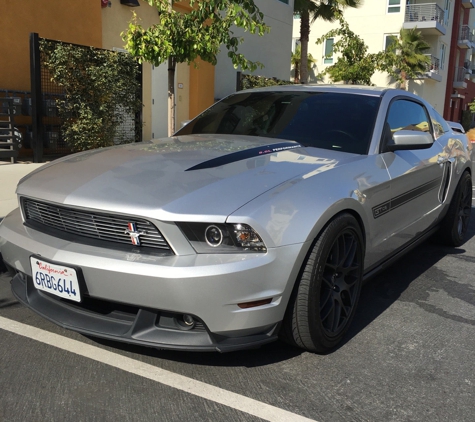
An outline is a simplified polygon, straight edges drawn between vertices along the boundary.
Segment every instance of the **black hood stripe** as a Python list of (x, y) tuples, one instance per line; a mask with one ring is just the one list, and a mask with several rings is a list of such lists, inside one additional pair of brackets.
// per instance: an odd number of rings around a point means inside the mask
[(221, 166), (235, 162), (251, 158), (274, 153), (302, 147), (298, 142), (291, 141), (268, 145), (264, 145), (242, 151), (239, 151), (209, 160), (194, 166), (185, 171), (189, 171), (212, 168)]

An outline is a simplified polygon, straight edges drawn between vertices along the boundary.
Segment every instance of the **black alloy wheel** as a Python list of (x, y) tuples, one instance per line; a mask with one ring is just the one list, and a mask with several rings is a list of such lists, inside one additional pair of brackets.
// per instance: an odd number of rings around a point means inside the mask
[(456, 247), (460, 246), (465, 242), (471, 216), (472, 202), (472, 182), (470, 173), (466, 170), (462, 175), (453, 196), (447, 213), (441, 223), (440, 228), (437, 234), (437, 239), (446, 245)]
[(349, 327), (354, 316), (361, 290), (364, 261), (364, 249), (363, 238), (359, 224), (351, 214), (343, 213), (335, 217), (324, 229), (317, 238), (304, 264), (289, 303), (281, 332), (281, 338), (285, 341), (309, 351), (320, 353), (326, 353), (335, 347), (342, 339)]

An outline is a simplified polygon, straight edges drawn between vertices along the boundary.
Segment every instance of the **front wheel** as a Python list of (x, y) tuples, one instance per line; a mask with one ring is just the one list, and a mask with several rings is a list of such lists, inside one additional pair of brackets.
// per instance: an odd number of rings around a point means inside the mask
[(363, 269), (364, 251), (361, 230), (358, 223), (352, 215), (344, 213), (338, 216), (330, 222), (318, 237), (303, 266), (300, 276), (289, 303), (281, 333), (282, 340), (310, 351), (320, 353), (326, 353), (336, 346), (342, 339), (349, 327), (354, 315), (361, 291)]

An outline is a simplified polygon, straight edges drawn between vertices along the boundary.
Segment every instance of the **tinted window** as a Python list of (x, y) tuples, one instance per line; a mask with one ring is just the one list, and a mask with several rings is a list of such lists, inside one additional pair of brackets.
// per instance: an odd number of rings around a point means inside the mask
[(197, 134), (231, 134), (257, 136), (291, 140), (295, 140), (303, 145), (363, 154), (367, 153), (373, 132), (374, 125), (381, 98), (357, 94), (296, 92), (270, 92), (248, 93), (244, 92), (233, 95), (217, 103), (180, 130), (176, 135)]
[(391, 141), (393, 133), (400, 130), (408, 130), (430, 132), (431, 128), (428, 115), (424, 107), (420, 104), (416, 102), (407, 100), (397, 100), (391, 103), (386, 119), (381, 142), (381, 149)]
[(430, 132), (430, 128), (428, 115), (424, 107), (420, 104), (412, 101), (404, 100), (398, 100), (393, 102), (390, 106), (387, 118), (390, 128), (393, 133), (399, 130), (410, 130)]

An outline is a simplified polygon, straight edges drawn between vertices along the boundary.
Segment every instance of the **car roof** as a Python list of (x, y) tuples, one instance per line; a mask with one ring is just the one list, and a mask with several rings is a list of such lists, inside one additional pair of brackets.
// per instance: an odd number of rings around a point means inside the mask
[[(246, 93), (251, 92), (284, 92), (289, 91), (322, 92), (346, 93), (376, 96), (381, 96), (388, 91), (396, 91), (396, 89), (384, 87), (380, 87), (359, 85), (327, 84), (329, 85), (321, 84), (294, 84), (292, 85), (279, 85), (260, 88), (249, 89), (245, 90)], [(402, 93), (407, 94), (407, 91), (399, 90)]]

